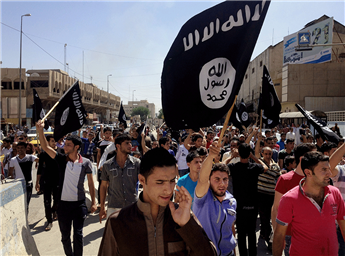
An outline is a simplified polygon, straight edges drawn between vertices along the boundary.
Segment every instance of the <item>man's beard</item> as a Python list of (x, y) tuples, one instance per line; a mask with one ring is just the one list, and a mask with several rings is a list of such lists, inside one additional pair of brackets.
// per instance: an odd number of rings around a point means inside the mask
[(216, 196), (221, 197), (225, 195), (226, 191), (222, 193), (219, 193), (215, 191), (212, 187), (210, 187), (212, 191), (212, 193)]

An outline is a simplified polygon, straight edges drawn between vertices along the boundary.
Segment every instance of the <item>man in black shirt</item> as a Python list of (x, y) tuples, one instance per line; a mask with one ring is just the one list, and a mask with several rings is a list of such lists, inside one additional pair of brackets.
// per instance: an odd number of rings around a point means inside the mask
[[(233, 190), (234, 196), (237, 201), (237, 214), (236, 224), (238, 235), (238, 240), (239, 252), (241, 256), (247, 255), (246, 237), (248, 236), (248, 243), (249, 255), (257, 255), (256, 242), (256, 235), (255, 231), (256, 227), (256, 222), (258, 211), (258, 191), (257, 193), (258, 176), (269, 169), (259, 164), (256, 164), (262, 162), (251, 153), (250, 145), (243, 143), (239, 146), (238, 150), (240, 157), (240, 162), (228, 165), (233, 181)], [(256, 163), (250, 163), (248, 158), (252, 158)]]

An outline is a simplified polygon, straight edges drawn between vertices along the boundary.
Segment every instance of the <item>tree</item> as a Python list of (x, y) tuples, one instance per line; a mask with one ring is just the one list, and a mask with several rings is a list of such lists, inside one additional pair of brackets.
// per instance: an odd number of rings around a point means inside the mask
[(158, 113), (158, 118), (160, 119), (164, 119), (164, 116), (163, 111), (161, 108)]
[(148, 109), (144, 107), (140, 106), (135, 108), (132, 110), (131, 116), (138, 115), (140, 115), (141, 119), (141, 121), (145, 121), (149, 115), (150, 113), (149, 109)]

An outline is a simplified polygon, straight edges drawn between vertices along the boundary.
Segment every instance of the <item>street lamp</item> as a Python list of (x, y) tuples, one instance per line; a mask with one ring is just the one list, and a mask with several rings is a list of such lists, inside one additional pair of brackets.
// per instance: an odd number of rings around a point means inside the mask
[(134, 92), (137, 90), (133, 90), (132, 96), (132, 100), (134, 103)]
[(20, 74), (19, 89), (19, 124), (18, 124), (20, 129), (21, 123), (21, 91), (22, 85), (21, 87), (22, 81), (21, 77), (22, 75), (22, 25), (23, 17), (26, 16), (31, 16), (31, 14), (24, 14), (26, 15), (21, 15), (21, 22), (20, 39), (20, 70), (19, 69)]
[(67, 45), (65, 42), (64, 47), (64, 70), (66, 73), (66, 67), (67, 63), (66, 62), (66, 49)]
[(107, 77), (107, 92), (109, 95), (109, 76), (112, 76), (112, 74), (109, 74)]

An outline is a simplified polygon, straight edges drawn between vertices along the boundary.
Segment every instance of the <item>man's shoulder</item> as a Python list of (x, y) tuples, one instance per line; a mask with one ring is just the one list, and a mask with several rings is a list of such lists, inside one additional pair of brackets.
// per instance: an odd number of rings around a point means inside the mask
[(297, 184), (296, 186), (292, 188), (283, 195), (284, 198), (291, 199), (297, 199), (298, 193), (299, 195), (300, 188)]
[(189, 177), (189, 173), (186, 174), (178, 179), (178, 183), (185, 183), (187, 181)]

